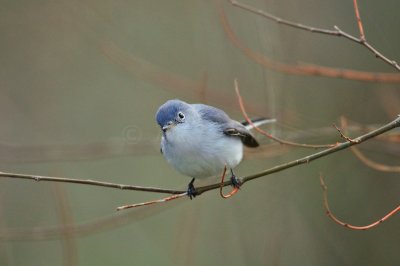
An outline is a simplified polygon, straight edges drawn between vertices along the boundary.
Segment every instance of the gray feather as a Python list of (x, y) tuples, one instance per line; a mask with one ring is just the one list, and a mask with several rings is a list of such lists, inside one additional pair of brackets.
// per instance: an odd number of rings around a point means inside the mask
[(193, 104), (192, 106), (196, 109), (203, 119), (216, 123), (220, 125), (223, 133), (226, 135), (234, 137), (239, 137), (243, 143), (245, 145), (249, 147), (257, 147), (260, 145), (251, 133), (245, 126), (240, 123), (236, 121), (231, 119), (225, 112), (217, 108), (210, 106), (202, 104)]
[(226, 124), (232, 121), (227, 114), (223, 111), (217, 108), (203, 104), (192, 104), (193, 108), (198, 111), (202, 118), (206, 120), (220, 124)]

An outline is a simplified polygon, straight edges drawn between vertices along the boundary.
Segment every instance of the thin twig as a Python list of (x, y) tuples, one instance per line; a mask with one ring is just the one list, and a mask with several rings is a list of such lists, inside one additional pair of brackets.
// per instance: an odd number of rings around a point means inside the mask
[(227, 169), (225, 165), (222, 176), (221, 177), (220, 196), (225, 199), (227, 199), (234, 195), (238, 192), (239, 188), (240, 187), (234, 186), (234, 187), (231, 192), (225, 195), (223, 192), (223, 188), (224, 180), (226, 173), (226, 171)]
[(332, 219), (332, 220), (338, 224), (350, 229), (357, 230), (367, 230), (372, 228), (380, 224), (392, 216), (397, 212), (400, 211), (400, 205), (398, 206), (383, 217), (375, 222), (365, 226), (357, 226), (347, 223), (344, 222), (338, 219), (331, 211), (329, 207), (327, 193), (328, 189), (325, 183), (324, 182), (322, 175), (320, 177), (320, 183), (323, 190), (323, 196), (324, 200), (323, 201), (327, 216)]
[(284, 144), (298, 147), (307, 148), (328, 148), (336, 146), (336, 144), (324, 144), (320, 145), (306, 144), (298, 143), (285, 140), (276, 137), (261, 129), (255, 125), (254, 124), (251, 120), (247, 114), (242, 97), (241, 97), (240, 93), (237, 79), (235, 79), (234, 82), (235, 90), (236, 94), (242, 114), (247, 122), (257, 131), (268, 138), (273, 140), (281, 144)]
[(280, 18), (280, 17), (273, 15), (260, 9), (257, 9), (249, 5), (241, 3), (237, 1), (233, 0), (228, 0), (232, 5), (252, 13), (258, 15), (275, 22), (279, 24), (285, 25), (294, 28), (301, 29), (307, 31), (314, 32), (322, 34), (331, 35), (339, 35), (339, 33), (335, 30), (326, 29), (308, 26), (300, 23), (294, 22)]
[[(339, 143), (334, 147), (323, 150), (290, 162), (279, 165), (251, 175), (246, 176), (238, 180), (243, 184), (251, 180), (272, 174), (298, 165), (305, 164), (339, 151), (361, 143), (400, 126), (400, 115), (397, 118), (381, 127), (369, 132), (354, 139), (357, 142), (352, 142), (348, 141)], [(149, 187), (126, 185), (88, 180), (43, 176), (23, 174), (0, 172), (0, 177), (20, 179), (26, 179), (40, 181), (44, 181), (61, 182), (81, 184), (119, 189), (142, 191), (172, 194), (181, 194), (187, 191)], [(198, 195), (211, 190), (218, 189), (221, 187), (221, 183), (217, 183), (195, 188)], [(231, 185), (231, 181), (225, 181), (222, 185), (225, 186)]]
[(133, 204), (126, 205), (118, 207), (117, 210), (118, 211), (127, 209), (132, 208), (143, 206), (152, 205), (154, 204), (167, 202), (173, 200), (189, 195), (187, 194), (189, 193), (185, 192), (184, 193), (172, 195), (173, 196), (166, 197), (161, 199), (153, 200), (145, 202)]
[(366, 41), (365, 35), (362, 22), (361, 19), (358, 6), (357, 0), (353, 0), (354, 8), (358, 26), (360, 35), (360, 40), (364, 42)]
[(396, 73), (384, 73), (360, 71), (349, 69), (341, 69), (309, 64), (291, 65), (276, 61), (269, 58), (264, 55), (254, 51), (244, 44), (233, 30), (227, 18), (221, 1), (219, 1), (217, 6), (222, 27), (228, 38), (234, 46), (243, 52), (243, 54), (255, 62), (269, 69), (276, 71), (294, 75), (323, 76), (333, 78), (338, 78), (363, 81), (368, 82), (373, 82), (400, 83), (400, 75)]
[(58, 177), (43, 176), (35, 175), (24, 174), (14, 173), (0, 172), (0, 177), (15, 178), (32, 180), (37, 181), (42, 181), (59, 182), (68, 183), (83, 184), (88, 185), (97, 186), (127, 190), (131, 190), (140, 191), (161, 193), (172, 194), (180, 194), (186, 191), (180, 190), (175, 190), (152, 187), (137, 186), (121, 184), (91, 180), (87, 179), (87, 180), (76, 179), (72, 178)]
[(331, 125), (339, 132), (341, 137), (347, 141), (352, 142), (358, 142), (355, 140), (350, 138), (345, 135), (344, 134), (340, 128), (336, 126), (336, 124)]
[(384, 133), (394, 128), (400, 127), (400, 115), (395, 120), (383, 126), (363, 135), (353, 139), (358, 142), (352, 142), (348, 141), (339, 143), (334, 147), (323, 150), (297, 160), (282, 164), (260, 172), (243, 178), (242, 183), (264, 176), (274, 173), (302, 164), (309, 163), (315, 160), (328, 155), (350, 147), (364, 142), (368, 140)]
[(357, 158), (362, 162), (369, 167), (378, 171), (385, 172), (393, 172), (400, 173), (400, 166), (391, 166), (375, 162), (365, 156), (359, 149), (355, 147), (351, 147), (350, 149)]
[[(399, 172), (400, 174), (400, 166), (390, 166), (375, 162), (367, 158), (357, 147), (354, 146), (350, 148), (351, 152), (362, 162), (367, 166), (378, 171), (385, 172)], [(347, 128), (348, 126), (348, 122), (347, 120), (343, 115), (340, 120), (342, 129), (343, 128)], [(341, 134), (343, 133), (338, 129)], [(344, 135), (342, 136), (346, 138)]]
[[(275, 22), (281, 24), (291, 27), (311, 32), (316, 33), (334, 36), (343, 37), (349, 40), (362, 45), (372, 52), (377, 58), (379, 58), (396, 69), (396, 70), (400, 71), (400, 66), (397, 62), (386, 57), (370, 44), (366, 41), (362, 24), (360, 19), (358, 23), (360, 32), (360, 39), (348, 33), (343, 31), (338, 27), (334, 25), (334, 30), (319, 28), (314, 27), (286, 20), (263, 11), (255, 8), (249, 5), (244, 4), (234, 0), (228, 0), (232, 5), (260, 16)], [(356, 11), (357, 21), (360, 17), (356, 0), (354, 0), (354, 4)]]

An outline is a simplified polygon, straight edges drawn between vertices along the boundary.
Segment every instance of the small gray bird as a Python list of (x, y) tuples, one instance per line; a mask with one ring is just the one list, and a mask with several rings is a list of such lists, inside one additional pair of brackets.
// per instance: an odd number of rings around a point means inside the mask
[[(167, 161), (177, 170), (184, 175), (192, 177), (192, 179), (188, 186), (188, 195), (191, 199), (197, 195), (193, 182), (197, 178), (204, 178), (216, 175), (221, 174), (225, 166), (229, 168), (232, 174), (231, 181), (233, 186), (239, 187), (240, 185), (234, 174), (232, 169), (240, 163), (243, 157), (243, 144), (249, 147), (256, 147), (260, 145), (246, 126), (232, 119), (223, 111), (214, 107), (202, 104), (189, 104), (180, 100), (175, 99), (168, 101), (159, 107), (156, 116), (157, 123), (162, 128), (161, 148), (161, 152)], [(271, 120), (260, 119), (256, 122), (260, 124)]]

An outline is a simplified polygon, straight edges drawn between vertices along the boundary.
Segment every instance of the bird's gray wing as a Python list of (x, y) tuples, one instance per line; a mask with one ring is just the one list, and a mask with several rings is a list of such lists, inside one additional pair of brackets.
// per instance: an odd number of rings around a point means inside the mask
[(234, 120), (230, 119), (228, 115), (223, 111), (217, 108), (210, 106), (202, 104), (193, 104), (193, 106), (199, 113), (203, 119), (216, 123), (220, 125), (222, 130), (225, 135), (236, 137), (239, 137), (243, 143), (245, 145), (249, 147), (256, 147), (260, 145), (248, 129), (240, 123)]

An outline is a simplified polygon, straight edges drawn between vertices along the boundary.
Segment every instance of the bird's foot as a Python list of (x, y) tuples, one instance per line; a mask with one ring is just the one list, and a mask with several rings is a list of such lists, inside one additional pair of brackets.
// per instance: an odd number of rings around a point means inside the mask
[(191, 200), (195, 197), (197, 196), (197, 192), (193, 184), (195, 179), (194, 177), (188, 185), (187, 194)]
[(240, 188), (242, 184), (241, 180), (236, 177), (233, 172), (231, 172), (232, 174), (230, 180), (231, 178), (231, 184), (234, 188), (238, 188), (238, 189)]

